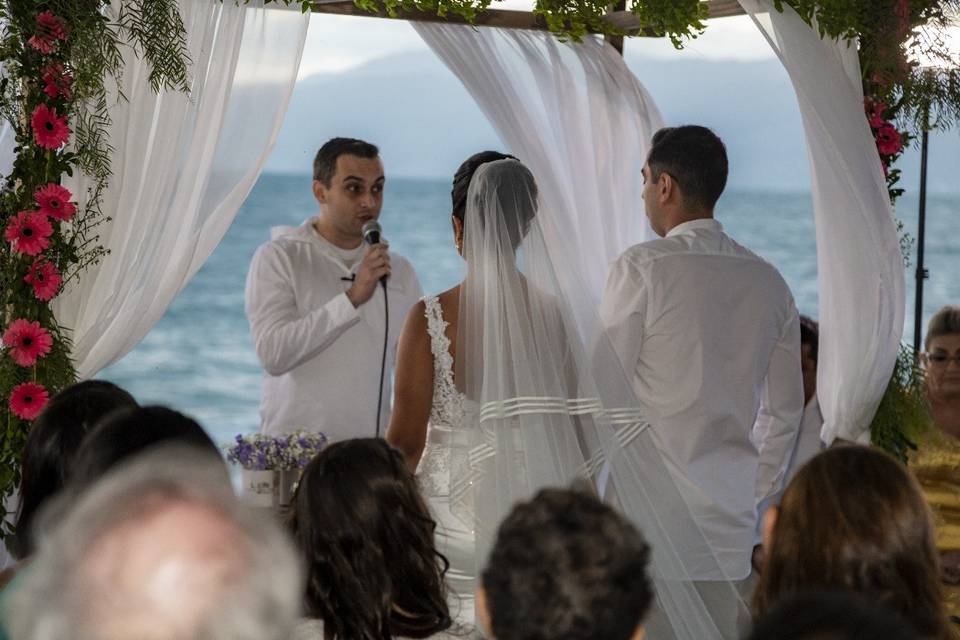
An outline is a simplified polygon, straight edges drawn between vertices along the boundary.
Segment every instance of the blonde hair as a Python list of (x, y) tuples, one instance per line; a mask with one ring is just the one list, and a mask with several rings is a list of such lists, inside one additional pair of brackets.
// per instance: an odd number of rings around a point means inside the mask
[(945, 335), (960, 334), (960, 305), (948, 305), (943, 307), (934, 314), (929, 322), (924, 344), (924, 349), (929, 351), (931, 340)]

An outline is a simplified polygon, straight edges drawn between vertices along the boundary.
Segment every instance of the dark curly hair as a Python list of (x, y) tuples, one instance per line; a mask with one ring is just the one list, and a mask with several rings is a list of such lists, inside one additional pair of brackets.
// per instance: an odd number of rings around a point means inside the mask
[(302, 555), (307, 576), (305, 607), (308, 616), (322, 619), (325, 627), (337, 640), (389, 640), (397, 636), (425, 638), (451, 626), (444, 577), (449, 563), (434, 547), (435, 524), (402, 455), (380, 438), (346, 440), (330, 445), (307, 465), (293, 499), (288, 523)]
[(102, 380), (89, 380), (72, 385), (54, 396), (33, 424), (29, 432), (22, 456), (22, 476), (14, 546), (17, 557), (23, 558), (32, 554), (34, 546), (32, 527), (38, 509), (51, 497), (63, 489), (73, 472), (75, 459), (82, 442), (98, 420), (110, 413), (121, 408), (134, 408), (138, 406), (135, 400), (129, 393), (113, 383)]
[(623, 517), (591, 495), (577, 490), (544, 489), (529, 502), (518, 504), (501, 524), (482, 582), (489, 608), (492, 635), (503, 640), (541, 640), (547, 638), (569, 640), (627, 640), (633, 636), (651, 603), (653, 594), (646, 572), (650, 551), (639, 532)]
[(878, 450), (862, 446), (842, 446), (824, 450), (803, 466), (784, 491), (753, 602), (755, 616), (763, 615), (783, 598), (807, 590), (838, 589), (855, 592), (899, 614), (924, 637), (934, 639), (957, 638), (944, 608), (932, 518), (922, 492), (906, 468), (894, 458)]

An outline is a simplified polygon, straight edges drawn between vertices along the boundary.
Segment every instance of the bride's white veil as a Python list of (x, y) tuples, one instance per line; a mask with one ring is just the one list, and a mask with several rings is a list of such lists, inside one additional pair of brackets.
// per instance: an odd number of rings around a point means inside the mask
[[(716, 617), (743, 614), (743, 604), (692, 517), (690, 506), (697, 496), (686, 492), (682, 479), (675, 476), (661, 456), (618, 359), (603, 338), (598, 313), (577, 269), (580, 262), (576, 240), (549, 211), (540, 209), (536, 181), (526, 166), (509, 158), (484, 164), (475, 172), (468, 190), (462, 251), (468, 270), (460, 292), (455, 379), (466, 397), (464, 429), (450, 453), (451, 509), (474, 528), (476, 534), (478, 573), (485, 562), (498, 525), (516, 501), (527, 499), (544, 486), (566, 486), (581, 478), (605, 486), (605, 498), (633, 520), (652, 547), (651, 575), (657, 596), (654, 613), (648, 621), (648, 638), (706, 640), (723, 637)], [(700, 589), (689, 576), (715, 575), (709, 590)]]

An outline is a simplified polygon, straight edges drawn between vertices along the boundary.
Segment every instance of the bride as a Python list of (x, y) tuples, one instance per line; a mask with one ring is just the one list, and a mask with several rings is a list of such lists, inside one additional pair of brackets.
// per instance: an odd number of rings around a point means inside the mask
[[(653, 549), (653, 575), (658, 598), (648, 627), (650, 638), (721, 638), (714, 621), (718, 608), (743, 607), (734, 589), (711, 589), (708, 603), (688, 576), (688, 568), (717, 563), (686, 506), (697, 497), (688, 495), (664, 463), (636, 404), (629, 380), (602, 335), (596, 309), (578, 274), (582, 259), (559, 220), (540, 210), (536, 180), (524, 165), (510, 156), (486, 151), (465, 161), (454, 180), (453, 230), (455, 243), (466, 264), (466, 276), (455, 288), (424, 299), (409, 312), (398, 346), (394, 410), (386, 436), (419, 474), (422, 489), (438, 523), (437, 546), (451, 563), (447, 578), (454, 599), (450, 611), (465, 635), (473, 633), (475, 585), (499, 524), (516, 501), (529, 498), (543, 486), (565, 486), (584, 478), (639, 526)], [(678, 555), (674, 543), (682, 539), (685, 548), (702, 548), (704, 553)]]

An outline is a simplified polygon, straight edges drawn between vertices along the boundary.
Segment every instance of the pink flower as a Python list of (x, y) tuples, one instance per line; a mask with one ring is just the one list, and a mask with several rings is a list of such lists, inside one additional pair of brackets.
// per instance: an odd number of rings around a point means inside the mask
[(48, 107), (44, 104), (40, 104), (34, 111), (31, 117), (31, 122), (34, 133), (35, 142), (41, 147), (53, 150), (57, 149), (67, 142), (71, 132), (68, 126), (66, 117), (57, 116), (56, 109)]
[(43, 74), (42, 79), (46, 84), (43, 90), (51, 99), (56, 99), (59, 95), (69, 101), (72, 97), (72, 88), (73, 76), (65, 71), (62, 64), (57, 63), (46, 67)]
[(72, 194), (68, 189), (56, 183), (49, 183), (39, 188), (34, 193), (35, 200), (43, 213), (52, 218), (65, 221), (70, 219), (76, 213), (76, 206), (70, 201)]
[(63, 20), (49, 11), (45, 11), (37, 15), (36, 20), (36, 27), (35, 34), (28, 41), (28, 45), (44, 54), (50, 54), (55, 50), (57, 41), (61, 41), (66, 39), (66, 29)]
[(53, 228), (43, 211), (22, 211), (9, 221), (4, 238), (13, 245), (13, 250), (33, 257), (50, 246), (50, 237), (53, 233)]
[(31, 322), (24, 319), (19, 319), (14, 321), (3, 335), (3, 344), (7, 347), (12, 358), (18, 365), (25, 367), (33, 366), (39, 358), (49, 353), (53, 342), (51, 335), (37, 321)]
[(46, 215), (40, 211), (22, 211), (11, 219), (5, 231), (5, 239), (12, 244), (15, 251), (31, 256), (36, 256), (50, 245), (48, 238), (53, 234), (53, 229), (48, 220)]
[(880, 128), (876, 134), (876, 142), (878, 150), (881, 155), (895, 155), (901, 152), (903, 148), (901, 137), (896, 128), (888, 124)]
[(24, 278), (25, 282), (32, 285), (36, 298), (42, 301), (48, 301), (55, 297), (59, 290), (62, 280), (61, 276), (56, 266), (52, 262), (41, 260), (37, 260), (30, 267), (27, 274)]
[(33, 420), (39, 415), (47, 403), (49, 396), (47, 390), (41, 385), (36, 383), (28, 382), (19, 385), (12, 390), (9, 402), (9, 408), (16, 415), (22, 419), (27, 420)]

